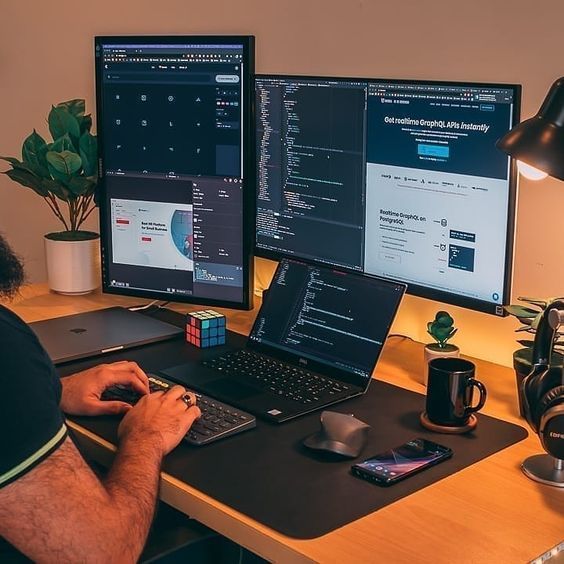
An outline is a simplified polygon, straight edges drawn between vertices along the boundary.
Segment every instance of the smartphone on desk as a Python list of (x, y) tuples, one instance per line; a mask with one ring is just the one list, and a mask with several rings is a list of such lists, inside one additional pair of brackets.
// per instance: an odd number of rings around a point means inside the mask
[(362, 462), (352, 466), (351, 471), (353, 475), (380, 485), (387, 486), (397, 482), (451, 457), (454, 453), (450, 448), (422, 438), (415, 438), (397, 447), (375, 455)]

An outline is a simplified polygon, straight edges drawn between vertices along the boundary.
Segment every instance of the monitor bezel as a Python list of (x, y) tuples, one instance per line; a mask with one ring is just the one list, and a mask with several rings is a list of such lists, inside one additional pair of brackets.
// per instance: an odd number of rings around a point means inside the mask
[[(515, 159), (510, 158), (509, 175), (509, 188), (507, 212), (505, 265), (504, 266), (504, 284), (501, 303), (496, 303), (408, 282), (401, 280), (397, 280), (407, 284), (407, 294), (476, 311), (503, 317), (507, 315), (504, 306), (510, 304), (513, 272), (518, 173)], [(376, 84), (406, 84), (440, 86), (464, 86), (480, 88), (499, 88), (512, 89), (514, 97), (511, 128), (518, 124), (520, 119), (521, 96), (522, 88), (521, 84), (504, 83), (437, 80), (382, 78), (319, 76), (310, 75), (256, 74), (254, 79), (292, 80), (333, 81), (337, 83), (356, 82), (354, 81)], [(370, 275), (370, 273), (346, 267), (340, 264), (323, 261), (307, 255), (265, 249), (257, 245), (255, 226), (255, 245), (254, 254), (258, 257), (278, 261), (284, 258), (293, 258), (336, 267), (348, 271)], [(255, 198), (255, 206), (257, 206), (258, 183)], [(256, 83), (254, 89), (256, 101)]]
[[(251, 35), (179, 35), (175, 36), (135, 35), (129, 36), (94, 36), (95, 64), (96, 116), (98, 147), (98, 178), (97, 199), (100, 215), (100, 243), (102, 274), (102, 289), (104, 293), (174, 302), (248, 310), (253, 309), (254, 283), (254, 245), (255, 241), (256, 183), (255, 177), (256, 143), (254, 80), (255, 62), (255, 37)], [(242, 75), (243, 93), (242, 105), (249, 110), (243, 113), (242, 132), (244, 152), (243, 159), (243, 208), (242, 213), (243, 237), (242, 260), (243, 272), (243, 295), (241, 301), (222, 300), (192, 296), (181, 296), (177, 294), (126, 288), (118, 288), (109, 284), (109, 265), (111, 254), (107, 249), (112, 240), (107, 228), (110, 210), (107, 203), (103, 157), (104, 138), (101, 118), (102, 98), (101, 74), (102, 70), (102, 57), (98, 55), (101, 46), (108, 43), (139, 44), (214, 44), (218, 45), (241, 44), (243, 48), (243, 59), (246, 66)]]

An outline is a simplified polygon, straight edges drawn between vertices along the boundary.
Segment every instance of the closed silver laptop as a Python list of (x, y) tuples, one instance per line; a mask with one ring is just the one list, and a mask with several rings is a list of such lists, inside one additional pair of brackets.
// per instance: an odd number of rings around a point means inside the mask
[(97, 355), (173, 338), (183, 334), (183, 329), (170, 324), (121, 307), (112, 307), (104, 309), (45, 320), (31, 323), (30, 327), (34, 331), (54, 363), (58, 364)]

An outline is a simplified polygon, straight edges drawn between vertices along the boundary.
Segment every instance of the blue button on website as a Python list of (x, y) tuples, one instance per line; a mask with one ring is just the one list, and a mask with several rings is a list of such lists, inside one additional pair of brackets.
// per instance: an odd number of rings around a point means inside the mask
[(449, 147), (447, 146), (432, 145), (424, 144), (418, 144), (418, 154), (425, 156), (449, 157)]

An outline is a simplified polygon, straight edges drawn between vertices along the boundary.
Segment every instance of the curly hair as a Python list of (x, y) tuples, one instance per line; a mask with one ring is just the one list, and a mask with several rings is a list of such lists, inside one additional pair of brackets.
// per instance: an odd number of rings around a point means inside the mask
[(0, 298), (13, 298), (18, 291), (25, 279), (23, 264), (21, 260), (11, 248), (5, 238), (0, 233)]

